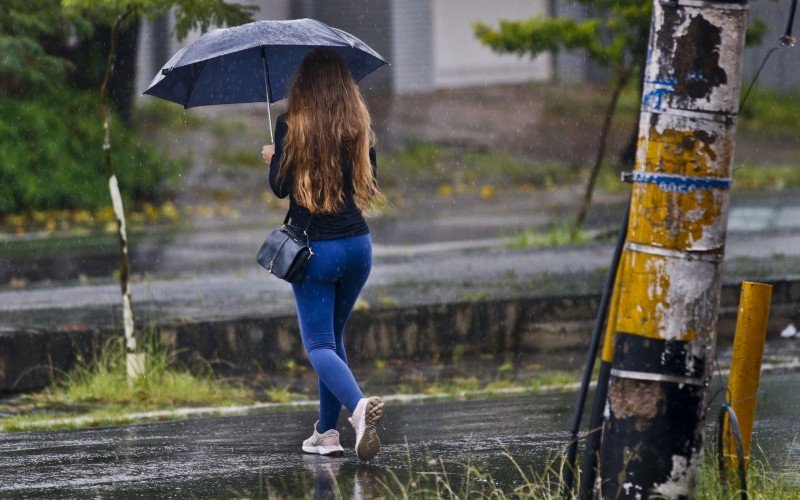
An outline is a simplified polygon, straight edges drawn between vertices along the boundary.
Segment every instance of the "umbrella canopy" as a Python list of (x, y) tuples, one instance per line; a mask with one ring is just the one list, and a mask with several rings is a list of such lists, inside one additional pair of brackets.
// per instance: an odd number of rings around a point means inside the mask
[(235, 27), (210, 31), (176, 53), (155, 77), (144, 93), (178, 103), (187, 108), (205, 105), (279, 101), (287, 96), (291, 80), (306, 53), (319, 46), (330, 47), (343, 57), (354, 79), (358, 81), (387, 62), (383, 57), (355, 36), (312, 19), (299, 19), (286, 21), (258, 21)]

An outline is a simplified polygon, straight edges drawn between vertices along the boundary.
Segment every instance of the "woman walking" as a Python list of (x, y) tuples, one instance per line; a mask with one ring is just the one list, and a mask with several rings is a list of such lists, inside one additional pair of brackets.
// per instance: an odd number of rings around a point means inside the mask
[(353, 414), (349, 419), (356, 432), (355, 450), (359, 459), (370, 460), (378, 451), (381, 444), (375, 428), (385, 413), (380, 396), (365, 397), (348, 366), (343, 337), (345, 325), (371, 270), (372, 252), (371, 237), (363, 213), (383, 197), (377, 185), (374, 140), (369, 114), (358, 88), (342, 58), (332, 49), (316, 48), (305, 56), (290, 88), (287, 112), (277, 118), (275, 144), (263, 147), (262, 155), (269, 164), (269, 180), (272, 190), (279, 198), (290, 197), (289, 224), (306, 230), (313, 253), (304, 282), (292, 284), (303, 345), (319, 380), (320, 414), (311, 436), (302, 443), (303, 452), (330, 455), (343, 455), (336, 428), (342, 404)]

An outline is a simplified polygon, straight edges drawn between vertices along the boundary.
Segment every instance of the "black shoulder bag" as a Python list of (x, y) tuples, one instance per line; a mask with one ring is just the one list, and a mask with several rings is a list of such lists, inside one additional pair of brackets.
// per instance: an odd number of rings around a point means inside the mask
[(288, 224), (289, 214), (287, 214), (282, 225), (271, 232), (262, 245), (257, 256), (258, 263), (266, 269), (269, 273), (290, 283), (299, 283), (304, 280), (310, 259), (313, 254), (307, 232), (311, 222), (311, 216), (305, 230), (301, 230), (305, 238), (305, 242), (298, 233), (299, 228)]

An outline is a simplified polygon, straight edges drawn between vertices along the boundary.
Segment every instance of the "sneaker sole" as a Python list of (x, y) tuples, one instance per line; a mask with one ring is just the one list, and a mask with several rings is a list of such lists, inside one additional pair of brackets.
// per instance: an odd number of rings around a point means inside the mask
[(325, 448), (318, 446), (311, 446), (303, 445), (302, 449), (304, 453), (312, 454), (316, 454), (326, 456), (341, 456), (345, 453), (343, 449), (333, 450), (326, 450)]
[(360, 460), (366, 461), (371, 459), (378, 453), (381, 443), (376, 431), (375, 427), (381, 420), (383, 416), (383, 411), (379, 411), (377, 415), (372, 415), (371, 411), (374, 407), (382, 402), (379, 397), (369, 399), (366, 405), (365, 412), (365, 429), (356, 451), (357, 455)]

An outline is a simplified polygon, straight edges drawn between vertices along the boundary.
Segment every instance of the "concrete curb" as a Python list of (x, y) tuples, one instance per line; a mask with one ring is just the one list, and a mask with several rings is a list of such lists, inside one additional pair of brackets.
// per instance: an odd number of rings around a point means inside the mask
[[(588, 343), (599, 301), (599, 294), (580, 294), (567, 296), (525, 297), (468, 302), (445, 303), (355, 311), (349, 321), (346, 345), (352, 364), (379, 359), (403, 359), (449, 360), (456, 354), (493, 354), (499, 356), (517, 352), (550, 352), (584, 348)], [(197, 322), (183, 321), (159, 325), (160, 343), (178, 354), (178, 359), (191, 367), (206, 368), (210, 365), (220, 374), (242, 373), (254, 368), (269, 374), (281, 370), (288, 359), (304, 365), (308, 362), (300, 340), (296, 316), (248, 317), (231, 320)], [(51, 383), (55, 373), (71, 370), (79, 359), (90, 359), (110, 338), (121, 333), (112, 329), (86, 329), (81, 331), (55, 332), (32, 330), (0, 333), (0, 392), (17, 392), (39, 389)], [(799, 321), (800, 279), (777, 279), (768, 282), (774, 286), (768, 336), (775, 337), (789, 322)], [(739, 284), (727, 284), (723, 286), (718, 330), (720, 339), (729, 342), (733, 334), (739, 295)]]

